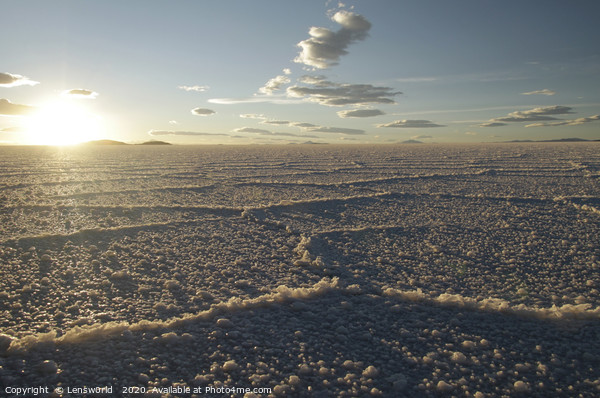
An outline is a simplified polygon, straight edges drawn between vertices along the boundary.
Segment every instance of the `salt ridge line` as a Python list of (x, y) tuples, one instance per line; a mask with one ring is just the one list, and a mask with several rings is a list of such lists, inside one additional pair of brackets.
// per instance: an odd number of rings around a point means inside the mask
[[(111, 322), (103, 324), (82, 327), (76, 326), (59, 337), (55, 331), (14, 339), (5, 335), (0, 335), (0, 348), (10, 355), (22, 354), (40, 345), (53, 344), (59, 345), (73, 344), (109, 338), (127, 330), (134, 332), (141, 331), (178, 328), (193, 322), (211, 320), (217, 316), (233, 312), (267, 307), (296, 300), (308, 300), (319, 297), (331, 292), (337, 292), (356, 296), (368, 294), (357, 284), (344, 287), (339, 287), (339, 278), (335, 277), (332, 279), (324, 278), (311, 287), (292, 288), (282, 285), (276, 288), (274, 292), (244, 300), (234, 296), (227, 301), (216, 304), (207, 310), (164, 321), (150, 321), (144, 320), (132, 324), (125, 322)], [(404, 290), (388, 288), (382, 292), (381, 296), (413, 302), (436, 305), (443, 307), (454, 308), (516, 316), (529, 319), (557, 321), (574, 320), (600, 320), (600, 307), (592, 308), (590, 304), (554, 306), (549, 308), (529, 307), (523, 304), (512, 306), (505, 300), (494, 298), (480, 300), (456, 294), (442, 294), (436, 297), (425, 293), (420, 289), (414, 290)]]
[[(482, 173), (429, 173), (427, 174), (419, 174), (385, 177), (370, 179), (363, 179), (328, 183), (308, 182), (273, 182), (251, 181), (243, 181), (231, 183), (226, 179), (224, 182), (229, 186), (266, 185), (282, 186), (310, 186), (337, 187), (349, 185), (363, 185), (375, 183), (418, 179), (441, 178), (479, 175)], [(216, 187), (222, 187), (223, 181), (218, 183), (200, 186), (164, 187), (149, 188), (144, 190), (136, 189), (128, 189), (112, 191), (92, 192), (88, 192), (60, 195), (52, 195), (46, 197), (53, 199), (64, 199), (81, 197), (85, 197), (93, 195), (111, 195), (123, 193), (123, 194), (156, 191), (168, 191), (172, 192), (181, 191), (199, 191)], [(335, 171), (318, 171), (313, 174), (335, 174)], [(305, 173), (299, 175), (295, 173), (288, 175), (300, 176), (308, 173)], [(249, 176), (248, 179), (257, 178), (256, 176)], [(64, 183), (72, 183), (69, 180)], [(268, 176), (272, 178), (275, 176)]]
[(600, 307), (593, 308), (589, 303), (576, 305), (566, 304), (560, 307), (554, 305), (548, 308), (530, 307), (524, 304), (512, 305), (507, 301), (499, 298), (489, 298), (481, 300), (456, 294), (452, 294), (444, 293), (436, 297), (423, 292), (421, 289), (411, 291), (391, 288), (388, 288), (383, 291), (384, 296), (422, 303), (435, 304), (442, 306), (497, 313), (514, 315), (527, 318), (533, 318), (543, 320), (600, 320)]
[[(341, 197), (327, 197), (299, 200), (284, 200), (278, 203), (256, 206), (246, 206), (200, 205), (196, 206), (180, 205), (97, 205), (77, 204), (73, 205), (57, 204), (41, 204), (5, 205), (4, 209), (59, 210), (75, 210), (79, 209), (92, 210), (161, 210), (166, 211), (173, 210), (190, 211), (201, 210), (230, 211), (234, 212), (246, 210), (261, 209), (292, 204), (315, 203), (328, 200), (332, 201), (345, 199), (349, 200), (374, 197), (380, 195), (415, 197), (433, 197), (465, 199), (479, 199), (501, 201), (530, 202), (548, 203), (553, 202), (560, 202), (577, 206), (590, 206), (585, 204), (581, 205), (572, 203), (571, 200), (595, 200), (600, 202), (600, 196), (560, 196), (552, 197), (516, 196), (512, 195), (502, 196), (495, 196), (480, 194), (466, 194), (462, 195), (447, 193), (411, 193), (403, 191), (382, 191), (371, 195), (360, 195)], [(305, 184), (312, 186), (329, 186), (351, 184), (347, 183), (332, 183), (328, 184), (312, 183)], [(268, 185), (272, 183), (239, 183), (239, 185)], [(302, 183), (273, 183), (286, 185), (306, 185)]]
[[(339, 290), (339, 278), (324, 278), (311, 287), (290, 288), (281, 284), (274, 292), (265, 294), (254, 298), (243, 300), (237, 297), (232, 297), (228, 301), (212, 305), (210, 309), (194, 314), (188, 314), (179, 318), (175, 318), (165, 321), (150, 321), (144, 320), (132, 324), (125, 322), (113, 322), (85, 327), (75, 327), (58, 338), (56, 331), (34, 335), (12, 340), (6, 350), (7, 354), (18, 354), (44, 344), (75, 344), (87, 341), (106, 338), (121, 333), (126, 330), (137, 331), (178, 328), (192, 322), (201, 321), (207, 321), (219, 315), (236, 311), (259, 308), (300, 299), (311, 299), (322, 295), (330, 291)], [(0, 337), (0, 349), (2, 346), (2, 342)]]
[[(215, 212), (224, 212), (226, 217), (239, 216), (254, 222), (263, 222), (251, 212), (258, 210), (263, 210), (280, 207), (288, 207), (301, 204), (318, 203), (323, 203), (335, 201), (346, 201), (356, 199), (375, 198), (392, 194), (389, 192), (379, 192), (371, 195), (365, 195), (349, 196), (337, 198), (320, 198), (294, 201), (290, 200), (284, 200), (274, 204), (272, 203), (264, 205), (252, 207), (237, 207), (215, 206), (193, 207), (193, 209), (211, 210)], [(52, 234), (28, 236), (9, 239), (0, 243), (45, 239), (51, 239), (55, 238), (60, 239), (70, 238), (88, 234), (91, 235), (109, 232), (132, 231), (180, 224), (183, 225), (209, 221), (219, 221), (222, 219), (196, 219), (192, 220), (177, 220), (159, 223), (140, 224), (120, 226), (109, 228), (88, 228), (67, 234)], [(190, 207), (185, 207), (179, 208), (167, 206), (157, 206), (152, 208), (169, 210), (170, 209), (190, 209)], [(124, 209), (135, 209), (137, 207), (123, 206)], [(108, 208), (121, 208), (119, 206), (105, 207)], [(286, 225), (276, 225), (276, 227), (280, 228)]]
[(194, 186), (172, 187), (161, 187), (142, 189), (128, 189), (112, 191), (88, 192), (60, 195), (51, 195), (44, 197), (51, 199), (85, 198), (90, 196), (107, 195), (121, 194), (144, 193), (157, 191), (160, 192), (164, 191), (168, 192), (189, 191), (196, 191), (200, 192), (209, 189), (222, 186), (222, 184), (215, 183), (203, 186)]
[(5, 241), (0, 241), (0, 244), (8, 244), (15, 242), (21, 244), (25, 242), (41, 240), (62, 239), (67, 239), (81, 237), (90, 237), (106, 233), (145, 230), (151, 228), (157, 228), (175, 225), (188, 225), (200, 222), (222, 221), (222, 218), (207, 218), (209, 219), (178, 220), (167, 222), (129, 225), (107, 228), (90, 228), (84, 229), (68, 234), (51, 234), (27, 236), (9, 239)]

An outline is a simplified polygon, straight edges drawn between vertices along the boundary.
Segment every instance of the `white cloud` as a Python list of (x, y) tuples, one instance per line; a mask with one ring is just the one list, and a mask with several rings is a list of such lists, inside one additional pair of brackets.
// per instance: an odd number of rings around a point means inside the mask
[(177, 87), (177, 88), (190, 92), (188, 91), (202, 92), (207, 91), (209, 88), (209, 86), (199, 86), (201, 85), (190, 86), (182, 85)]
[(413, 136), (410, 138), (415, 139), (430, 139), (434, 137), (430, 135), (415, 135), (417, 136)]
[(207, 116), (212, 115), (216, 113), (214, 110), (203, 108), (196, 108), (191, 111), (192, 114), (200, 116)]
[(262, 114), (240, 114), (241, 119), (242, 118), (259, 119), (266, 119), (266, 117)]
[(170, 120), (168, 123), (172, 125), (175, 125), (180, 124), (175, 120)]
[(289, 125), (290, 123), (289, 121), (279, 120), (264, 120), (260, 123), (262, 124), (281, 125)]
[(384, 104), (394, 104), (395, 102), (391, 97), (402, 93), (395, 91), (389, 87), (379, 87), (368, 84), (342, 84), (329, 82), (319, 77), (315, 77), (309, 78), (305, 77), (303, 81), (315, 81), (314, 87), (294, 86), (288, 88), (287, 93), (290, 97), (301, 98), (327, 106), (362, 105), (366, 105), (375, 103)]
[(178, 131), (158, 130), (151, 130), (147, 133), (152, 136), (163, 136), (167, 135), (172, 136), (228, 136), (228, 134), (214, 133), (197, 132), (183, 131)]
[(508, 123), (496, 122), (487, 122), (480, 124), (479, 127), (495, 127), (506, 126), (507, 124)]
[(361, 135), (365, 133), (365, 131), (364, 130), (348, 128), (334, 127), (325, 127), (319, 126), (321, 127), (316, 127), (310, 128), (307, 130), (311, 132), (332, 133), (339, 133), (349, 135)]
[(556, 118), (550, 115), (555, 115), (570, 114), (572, 109), (571, 107), (565, 106), (557, 106), (541, 107), (535, 108), (530, 110), (513, 112), (504, 117), (492, 119), (489, 122), (519, 122), (538, 121), (557, 120)]
[(424, 128), (443, 127), (443, 125), (439, 125), (432, 122), (428, 120), (399, 120), (384, 124), (378, 124), (377, 127), (403, 128)]
[(593, 116), (574, 119), (568, 120), (563, 120), (552, 122), (540, 123), (536, 123), (525, 125), (525, 127), (540, 127), (563, 126), (570, 126), (579, 125), (591, 122), (600, 120), (600, 115), (593, 115)]
[(70, 89), (72, 90), (67, 90), (62, 93), (65, 96), (72, 97), (70, 98), (87, 99), (95, 99), (98, 95), (98, 93), (91, 90), (85, 89)]
[(315, 68), (322, 69), (337, 65), (340, 57), (348, 53), (346, 49), (352, 43), (365, 39), (372, 24), (367, 19), (360, 15), (344, 10), (340, 10), (333, 15), (332, 20), (341, 25), (341, 28), (336, 32), (330, 30), (322, 27), (311, 27), (309, 31), (310, 38), (302, 41), (297, 45), (302, 49), (294, 61)]
[(259, 92), (269, 95), (278, 90), (284, 85), (290, 83), (290, 79), (284, 75), (278, 75), (268, 81), (263, 87), (259, 88)]
[(552, 96), (556, 94), (556, 92), (552, 90), (548, 89), (543, 89), (541, 90), (535, 90), (535, 91), (520, 93), (523, 95), (541, 95)]
[(311, 123), (303, 122), (293, 122), (289, 124), (295, 127), (304, 128), (304, 129), (308, 128), (319, 127), (316, 125)]
[(238, 128), (233, 130), (233, 132), (238, 133), (248, 133), (265, 134), (272, 135), (271, 131), (262, 129), (247, 127), (241, 127), (243, 128)]
[(31, 80), (27, 77), (16, 74), (13, 74), (5, 72), (0, 74), (0, 87), (14, 87), (24, 85), (28, 85), (33, 86), (39, 84), (39, 82)]
[(287, 68), (284, 68), (283, 71), (284, 74), (287, 75), (291, 75), (292, 73), (291, 69)]
[(36, 108), (32, 106), (13, 103), (6, 99), (0, 99), (0, 115), (9, 116), (20, 116), (29, 114), (33, 112)]
[(386, 114), (382, 111), (377, 109), (356, 109), (354, 110), (350, 110), (338, 111), (337, 113), (340, 118), (357, 118), (372, 117)]

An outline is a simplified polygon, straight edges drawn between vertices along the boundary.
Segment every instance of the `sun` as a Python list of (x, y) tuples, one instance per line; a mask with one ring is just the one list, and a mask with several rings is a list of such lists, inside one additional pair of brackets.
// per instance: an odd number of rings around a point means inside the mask
[(29, 144), (38, 145), (72, 145), (96, 139), (102, 138), (103, 128), (102, 120), (99, 116), (92, 113), (77, 101), (67, 99), (54, 101), (41, 106), (38, 111), (30, 116), (26, 127), (27, 137), (26, 139)]

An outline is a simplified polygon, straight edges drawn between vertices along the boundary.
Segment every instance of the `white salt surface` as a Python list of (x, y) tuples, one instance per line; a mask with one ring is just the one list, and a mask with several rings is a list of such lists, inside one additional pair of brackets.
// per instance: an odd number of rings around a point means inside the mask
[(21, 388), (36, 386), (75, 388), (112, 385), (116, 396), (126, 388), (171, 388), (172, 396), (192, 396), (175, 392), (178, 387), (200, 388), (201, 396), (245, 396), (233, 393), (206, 393), (208, 388), (267, 388), (272, 392), (255, 396), (476, 396), (592, 397), (600, 395), (600, 145), (596, 143), (432, 145), (415, 146), (161, 147), (94, 147), (82, 148), (0, 147), (0, 334), (0, 385)]

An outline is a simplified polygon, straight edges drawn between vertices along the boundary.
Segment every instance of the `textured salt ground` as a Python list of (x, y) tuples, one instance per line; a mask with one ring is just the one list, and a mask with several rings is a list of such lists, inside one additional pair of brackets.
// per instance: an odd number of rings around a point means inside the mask
[[(577, 321), (566, 324), (501, 314), (427, 305), (366, 294), (354, 295), (331, 291), (303, 300), (289, 300), (242, 310), (234, 310), (177, 327), (140, 331), (126, 330), (117, 336), (71, 344), (42, 344), (22, 355), (3, 359), (3, 374), (5, 383), (24, 386), (42, 383), (49, 386), (74, 386), (113, 385), (118, 391), (124, 386), (159, 386), (186, 385), (192, 388), (210, 386), (269, 387), (279, 396), (461, 396), (515, 396), (597, 396), (600, 386), (597, 370), (600, 345), (597, 321)], [(47, 359), (53, 360), (60, 371), (44, 376), (39, 366)]]
[[(499, 145), (483, 146), (299, 148), (265, 152), (263, 148), (226, 149), (176, 148), (124, 151), (107, 148), (89, 152), (16, 149), (12, 152), (0, 151), (3, 235), (0, 243), (2, 266), (0, 331), (13, 337), (2, 338), (1, 381), (23, 386), (35, 380), (50, 384), (74, 385), (95, 378), (91, 368), (103, 369), (102, 381), (116, 386), (135, 381), (134, 385), (172, 385), (180, 382), (209, 385), (245, 383), (251, 375), (257, 386), (270, 385), (276, 395), (339, 395), (362, 396), (374, 394), (409, 396), (429, 394), (472, 395), (478, 391), (486, 395), (593, 396), (598, 390), (598, 253), (600, 154), (593, 145)], [(302, 369), (284, 348), (301, 344), (320, 358)], [(128, 371), (113, 367), (107, 357), (122, 358), (136, 356)], [(200, 369), (194, 374), (185, 371), (184, 359)], [(463, 329), (472, 324), (484, 329), (481, 333)], [(207, 352), (197, 349), (197, 341), (211, 347)], [(178, 345), (179, 355), (170, 354), (169, 347)], [(263, 344), (252, 354), (250, 342)], [(490, 360), (489, 346), (499, 349)], [(283, 294), (278, 285), (286, 285), (290, 294)], [(400, 351), (381, 348), (400, 344)], [(339, 277), (338, 285), (323, 278)], [(236, 316), (247, 320), (240, 329)], [(394, 329), (402, 319), (405, 329)], [(378, 364), (369, 363), (377, 352)]]

